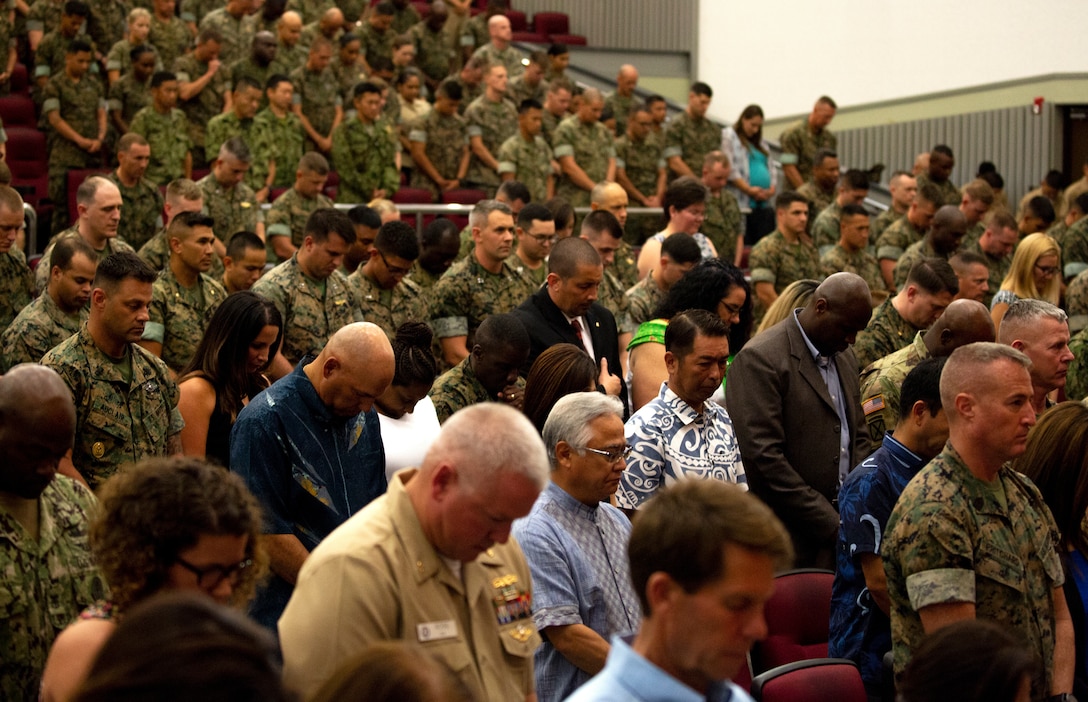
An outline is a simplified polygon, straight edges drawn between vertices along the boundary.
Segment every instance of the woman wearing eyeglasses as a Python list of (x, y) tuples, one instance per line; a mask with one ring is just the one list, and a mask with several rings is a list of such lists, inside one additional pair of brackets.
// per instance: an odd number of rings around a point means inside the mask
[(1016, 249), (1009, 270), (991, 304), (991, 316), (994, 322), (995, 330), (999, 329), (1001, 321), (1010, 304), (1020, 298), (1040, 299), (1057, 305), (1060, 299), (1062, 279), (1061, 270), (1061, 250), (1057, 242), (1046, 233), (1034, 233), (1022, 239)]
[(99, 490), (100, 510), (91, 525), (89, 536), (92, 554), (110, 588), (111, 599), (87, 609), (59, 635), (49, 655), (43, 675), (41, 697), (42, 702), (62, 702), (73, 698), (97, 653), (128, 609), (161, 591), (190, 591), (203, 593), (222, 604), (245, 605), (266, 568), (267, 558), (259, 543), (261, 520), (258, 504), (238, 477), (198, 459), (177, 457), (144, 460), (109, 479)]

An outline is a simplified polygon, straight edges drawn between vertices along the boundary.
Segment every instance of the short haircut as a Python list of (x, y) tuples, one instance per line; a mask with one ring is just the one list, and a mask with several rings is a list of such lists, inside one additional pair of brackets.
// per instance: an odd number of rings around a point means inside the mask
[(313, 55), (316, 51), (327, 48), (331, 51), (333, 47), (332, 42), (324, 36), (319, 33), (312, 41), (309, 48), (308, 55)]
[(174, 73), (167, 71), (157, 71), (152, 76), (150, 84), (151, 89), (159, 88), (164, 83), (173, 81), (177, 81), (177, 77)]
[(222, 43), (222, 35), (216, 28), (210, 27), (205, 27), (200, 29), (196, 38), (196, 42), (198, 45), (213, 41), (217, 43)]
[(502, 183), (497, 190), (497, 196), (501, 195), (507, 199), (510, 203), (520, 200), (521, 202), (526, 204), (532, 202), (532, 196), (527, 186), (522, 182), (515, 180), (510, 180)]
[(534, 99), (530, 98), (528, 99), (522, 100), (518, 107), (518, 114), (522, 115), (533, 109), (543, 110), (542, 104)]
[(356, 205), (346, 212), (353, 225), (362, 226), (372, 229), (379, 229), (382, 225), (380, 212), (366, 205)]
[(252, 89), (260, 91), (261, 87), (260, 83), (256, 80), (248, 76), (241, 76), (235, 80), (233, 91), (234, 93), (238, 93), (246, 89)]
[(690, 88), (690, 93), (700, 96), (713, 97), (713, 90), (707, 83), (699, 81), (692, 84)]
[(158, 54), (150, 44), (142, 44), (134, 47), (129, 51), (129, 56), (130, 62), (134, 64), (145, 54)]
[(350, 44), (357, 41), (361, 41), (358, 35), (350, 32), (346, 32), (338, 38), (338, 43), (340, 48), (344, 48)]
[(556, 446), (562, 440), (583, 456), (585, 447), (592, 437), (590, 423), (602, 416), (613, 416), (623, 420), (623, 404), (618, 398), (593, 391), (586, 391), (569, 394), (558, 399), (548, 416), (543, 428), (542, 434), (549, 460), (554, 468), (556, 461)]
[(92, 53), (92, 48), (88, 41), (77, 38), (69, 42), (66, 50), (66, 54), (87, 53)]
[(988, 207), (993, 205), (995, 197), (993, 189), (987, 182), (981, 179), (975, 179), (968, 183), (963, 188), (963, 193), (967, 195), (970, 199), (981, 202)]
[(623, 229), (615, 215), (608, 211), (599, 209), (588, 213), (582, 223), (580, 235), (595, 241), (604, 233), (614, 239), (622, 239), (624, 233)]
[(1064, 310), (1046, 301), (1032, 298), (1020, 298), (1010, 304), (1001, 321), (997, 341), (1003, 344), (1009, 344), (1018, 339), (1033, 338), (1039, 322), (1048, 319), (1064, 324), (1068, 322), (1068, 315)]
[(442, 238), (449, 234), (458, 232), (458, 226), (451, 220), (444, 217), (438, 217), (425, 227), (420, 237), (421, 244), (425, 247), (430, 247), (438, 245)]
[[(407, 45), (413, 44), (413, 40), (411, 36), (407, 34), (400, 34), (394, 37), (392, 44), (393, 49), (396, 50)], [(418, 71), (416, 71), (416, 76), (420, 75)], [(408, 70), (415, 70), (413, 69), (405, 69)]]
[(961, 250), (949, 258), (949, 262), (955, 272), (959, 275), (965, 274), (968, 266), (979, 265), (986, 266), (988, 261), (981, 255), (972, 251)]
[(570, 53), (569, 48), (565, 43), (553, 43), (548, 48), (546, 52), (548, 56), (553, 57)]
[(838, 159), (838, 155), (835, 150), (827, 148), (819, 148), (816, 152), (813, 158), (813, 166), (819, 166), (827, 159)]
[(452, 80), (445, 80), (438, 86), (435, 96), (455, 101), (461, 101), (463, 98), (463, 90), (459, 83)]
[(919, 401), (924, 402), (931, 416), (935, 416), (943, 408), (940, 393), (940, 377), (947, 358), (931, 358), (926, 359), (909, 371), (902, 384), (900, 392), (899, 415), (901, 421), (910, 416), (914, 404)]
[(1052, 169), (1045, 174), (1043, 181), (1047, 186), (1057, 190), (1064, 189), (1066, 182), (1063, 172)]
[(1075, 207), (1077, 209), (1083, 214), (1088, 214), (1088, 192), (1084, 192), (1076, 197), (1071, 204), (1071, 207)]
[(557, 229), (567, 226), (573, 227), (575, 216), (574, 208), (569, 201), (562, 197), (555, 197), (543, 203), (553, 214)]
[(277, 73), (269, 76), (265, 83), (264, 90), (272, 90), (277, 88), (282, 82), (292, 83), (288, 76), (281, 73)]
[(676, 232), (666, 238), (661, 244), (661, 256), (668, 256), (671, 261), (678, 264), (696, 264), (702, 260), (702, 251), (693, 236), (685, 232)]
[(304, 154), (300, 160), (298, 166), (299, 170), (306, 173), (310, 173), (322, 176), (327, 176), (330, 170), (330, 166), (327, 159), (321, 154), (315, 151), (309, 151)]
[(486, 71), (490, 64), (488, 60), (483, 54), (474, 54), (465, 64), (464, 69)]
[(982, 180), (989, 184), (995, 191), (1000, 190), (1004, 188), (1004, 180), (1001, 175), (995, 172), (990, 172), (986, 173), (982, 173), (978, 175), (978, 179)]
[(190, 179), (184, 178), (180, 178), (172, 181), (166, 186), (166, 201), (171, 204), (174, 205), (183, 200), (194, 201), (199, 200), (203, 200), (203, 192), (198, 184)]
[(817, 98), (817, 104), (822, 104), (826, 105), (832, 109), (837, 111), (837, 105), (835, 101), (829, 96), (824, 95)]
[(913, 284), (929, 294), (938, 294), (946, 292), (956, 295), (959, 290), (958, 278), (947, 260), (939, 257), (930, 257), (918, 261), (910, 268), (907, 278), (907, 285)]
[(548, 57), (547, 52), (540, 50), (535, 50), (528, 54), (528, 60), (530, 64), (535, 64), (539, 66), (543, 66), (547, 64)]
[(542, 204), (538, 203), (529, 203), (519, 212), (516, 225), (524, 230), (530, 229), (534, 221), (554, 222), (554, 217), (550, 210)]
[(923, 201), (939, 207), (943, 204), (943, 196), (941, 190), (934, 184), (930, 182), (925, 182), (918, 189), (916, 197), (918, 201)]
[(730, 157), (722, 151), (718, 150), (714, 150), (707, 153), (704, 157), (702, 167), (704, 171), (714, 165), (719, 164), (730, 165)]
[(870, 188), (870, 181), (867, 172), (856, 169), (848, 169), (842, 176), (841, 181), (843, 185), (855, 190), (863, 190), (868, 191)]
[[(942, 406), (947, 408), (950, 421), (957, 413), (951, 411), (955, 406), (955, 399), (958, 394), (965, 392), (979, 392), (979, 381), (986, 377), (979, 366), (987, 366), (998, 361), (1007, 360), (1017, 364), (1030, 372), (1031, 362), (1026, 355), (1008, 345), (994, 342), (976, 342), (956, 348), (949, 357), (942, 373), (940, 382)], [(992, 384), (994, 380), (987, 380)]]
[(775, 207), (776, 211), (784, 210), (788, 210), (792, 204), (800, 202), (811, 208), (811, 202), (803, 195), (793, 190), (780, 193), (775, 200)]
[(146, 138), (139, 134), (134, 132), (129, 132), (120, 137), (117, 143), (117, 151), (120, 153), (126, 153), (133, 145), (144, 146), (150, 145)]
[(373, 15), (391, 16), (395, 15), (395, 6), (390, 2), (384, 0), (373, 6)]
[(1034, 216), (1040, 219), (1048, 226), (1056, 220), (1056, 214), (1052, 202), (1044, 196), (1040, 195), (1030, 199), (1026, 205), (1025, 210), (1025, 214), (1029, 213)]
[(18, 191), (8, 185), (0, 185), (0, 207), (13, 211), (23, 211), (24, 207), (24, 202)]
[(265, 250), (265, 244), (256, 233), (249, 231), (239, 231), (232, 235), (229, 239), (226, 245), (226, 255), (233, 260), (237, 260), (243, 257), (248, 250)]
[(662, 207), (666, 218), (669, 218), (669, 210), (674, 208), (678, 211), (684, 210), (692, 205), (705, 202), (708, 196), (708, 191), (705, 185), (698, 179), (688, 176), (684, 176), (677, 179), (667, 187), (662, 200)]
[(519, 353), (523, 352), (527, 354), (530, 348), (530, 337), (522, 322), (514, 314), (494, 314), (486, 318), (477, 329), (474, 339), (474, 344), (491, 351), (504, 348), (509, 348)]
[(58, 240), (54, 246), (49, 261), (51, 267), (58, 267), (63, 271), (69, 270), (72, 264), (72, 260), (77, 254), (81, 254), (88, 258), (93, 264), (97, 265), (98, 259), (98, 254), (82, 237), (66, 237)]
[(496, 200), (480, 200), (474, 207), (470, 214), (469, 221), (471, 227), (483, 229), (487, 226), (491, 214), (497, 211), (512, 216), (512, 210), (507, 204)]
[(949, 146), (942, 144), (938, 144), (933, 147), (930, 152), (931, 156), (936, 155), (942, 155), (951, 158), (955, 158), (952, 150)]
[(998, 209), (989, 214), (987, 223), (987, 227), (997, 231), (1004, 229), (1010, 229), (1017, 232), (1018, 226), (1016, 219), (1008, 210), (1002, 209)]
[(68, 16), (76, 16), (86, 18), (90, 17), (90, 9), (88, 4), (78, 0), (68, 0), (64, 4), (62, 10), (62, 14)]
[(557, 93), (562, 90), (569, 92), (571, 92), (571, 86), (567, 83), (561, 80), (556, 80), (549, 84), (548, 93)]
[(243, 138), (239, 136), (228, 138), (221, 146), (218, 155), (218, 160), (223, 160), (227, 158), (232, 158), (240, 163), (249, 164), (252, 160), (252, 153)]
[(419, 256), (419, 243), (414, 226), (400, 220), (394, 220), (381, 225), (374, 241), (374, 246), (381, 254), (392, 255), (408, 261), (415, 261)]
[(652, 615), (647, 594), (648, 581), (654, 573), (663, 573), (682, 587), (685, 592), (692, 593), (723, 575), (723, 570), (729, 567), (723, 557), (725, 545), (732, 544), (770, 557), (778, 570), (788, 567), (793, 561), (793, 550), (787, 530), (766, 504), (736, 485), (713, 480), (685, 480), (666, 487), (643, 507), (633, 525), (628, 544), (628, 551), (633, 586), (639, 597), (644, 616)]
[(853, 203), (849, 203), (841, 207), (840, 222), (848, 216), (860, 216), (869, 217), (868, 213), (865, 208), (861, 205)]
[(679, 313), (669, 320), (664, 336), (664, 345), (667, 352), (672, 352), (675, 356), (683, 357), (692, 352), (697, 335), (719, 338), (727, 337), (729, 333), (729, 328), (719, 315), (703, 309), (691, 309)]
[(422, 72), (413, 67), (406, 67), (401, 70), (394, 79), (394, 86), (399, 88), (407, 83), (410, 78), (418, 78), (422, 84)]
[(305, 237), (311, 237), (315, 243), (323, 243), (327, 241), (330, 235), (337, 235), (349, 246), (355, 242), (356, 236), (353, 224), (346, 214), (334, 208), (317, 208), (308, 218), (304, 230)]
[(175, 237), (181, 237), (182, 233), (187, 233), (196, 227), (204, 227), (212, 230), (214, 226), (214, 219), (209, 215), (202, 212), (182, 212), (177, 214), (170, 223), (167, 228), (167, 234), (168, 238)]
[(645, 103), (646, 108), (649, 109), (653, 105), (657, 103), (666, 103), (667, 101), (663, 96), (655, 94), (650, 96), (646, 98)]
[(76, 197), (77, 204), (88, 206), (92, 205), (99, 189), (104, 186), (109, 185), (113, 185), (113, 183), (105, 177), (100, 175), (90, 175), (84, 179), (77, 188)]
[(353, 99), (357, 99), (363, 95), (368, 94), (376, 94), (380, 96), (382, 91), (374, 82), (368, 81), (362, 81), (355, 85), (352, 92)]
[(554, 273), (564, 280), (573, 277), (577, 271), (578, 267), (583, 265), (602, 266), (600, 256), (589, 242), (581, 238), (572, 236), (561, 240), (554, 245), (548, 259), (548, 273)]
[(110, 254), (101, 259), (97, 267), (93, 284), (93, 288), (101, 288), (111, 293), (115, 291), (120, 284), (129, 279), (133, 279), (142, 283), (151, 284), (158, 278), (158, 273), (147, 263), (132, 251), (123, 251)]

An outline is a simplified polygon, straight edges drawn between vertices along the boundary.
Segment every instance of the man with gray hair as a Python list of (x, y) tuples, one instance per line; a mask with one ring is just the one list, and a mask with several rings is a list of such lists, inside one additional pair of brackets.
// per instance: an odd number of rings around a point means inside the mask
[(996, 343), (973, 343), (954, 350), (946, 364), (940, 380), (941, 403), (948, 420), (950, 436), (945, 448), (906, 486), (889, 518), (881, 553), (887, 577), (895, 669), (899, 675), (925, 636), (955, 621), (990, 618), (1015, 633), (1042, 664), (1032, 681), (1031, 699), (1071, 699), (1075, 662), (1073, 625), (1062, 588), (1064, 580), (1058, 529), (1036, 486), (1006, 465), (1008, 461), (1024, 452), (1030, 428), (1034, 425), (1032, 361), (1014, 348)]
[(513, 521), (528, 514), (548, 480), (548, 456), (534, 427), (520, 411), (498, 404), (484, 403), (461, 410), (445, 424), (418, 469), (403, 469), (392, 478), (388, 491), (329, 535), (306, 560), (289, 604), (278, 624), (285, 664), (284, 675), (287, 685), (308, 697), (356, 654), (375, 641), (413, 641), (450, 667), (476, 700), (495, 702), (534, 699), (532, 654), (542, 642), (532, 619), (532, 582), (529, 569), (517, 543), (509, 538)]
[[(239, 231), (252, 231), (263, 239), (265, 234), (263, 212), (258, 203), (255, 192), (243, 181), (252, 164), (252, 153), (242, 137), (230, 137), (222, 145), (208, 175), (196, 182), (202, 191), (205, 212), (213, 217), (215, 236), (214, 249), (220, 260), (225, 254), (225, 244), (233, 234)], [(220, 268), (212, 272), (222, 273)]]
[(1067, 312), (1045, 301), (1034, 299), (1018, 299), (1010, 305), (998, 329), (997, 342), (1016, 348), (1031, 360), (1030, 373), (1034, 392), (1031, 402), (1037, 416), (1054, 404), (1049, 395), (1054, 391), (1065, 387), (1067, 375), (1074, 356), (1069, 347), (1070, 335)]
[(624, 443), (623, 405), (617, 398), (595, 392), (581, 392), (562, 397), (554, 406), (542, 431), (552, 468), (551, 480), (529, 514), (514, 524), (513, 532), (525, 552), (534, 584), (533, 620), (545, 641), (535, 655), (538, 700), (563, 700), (602, 669), (610, 649), (610, 637), (635, 633), (641, 620), (638, 599), (630, 582), (627, 545), (631, 524), (621, 511), (609, 504), (625, 468), (624, 460), (630, 449)]
[(523, 301), (513, 291), (522, 289), (521, 278), (506, 261), (512, 252), (515, 228), (513, 214), (509, 206), (496, 200), (482, 200), (475, 206), (470, 216), (470, 224), (474, 246), (472, 253), (452, 266), (434, 287), (431, 310), (431, 325), (441, 345), (445, 362), (452, 368), (468, 356), (474, 342), (475, 333), (484, 319), (493, 314), (508, 312)]

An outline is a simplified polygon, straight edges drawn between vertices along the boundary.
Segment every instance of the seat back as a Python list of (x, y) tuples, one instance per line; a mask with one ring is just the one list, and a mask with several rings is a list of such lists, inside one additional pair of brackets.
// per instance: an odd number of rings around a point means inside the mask
[(40, 207), (42, 201), (48, 198), (48, 171), (46, 137), (40, 130), (22, 126), (4, 127), (8, 137), (6, 148), (7, 152), (6, 161), (12, 173), (12, 187), (19, 191), (25, 201), (36, 209)]
[(533, 17), (533, 28), (536, 32), (547, 35), (558, 35), (569, 34), (569, 18), (566, 13), (556, 12), (536, 12)]
[(487, 193), (481, 190), (466, 188), (455, 188), (442, 193), (441, 199), (442, 203), (451, 204), (463, 204), (474, 205), (479, 201), (487, 198)]
[(769, 635), (752, 648), (752, 674), (757, 675), (772, 668), (796, 661), (826, 657), (828, 649), (831, 594), (834, 575), (831, 571), (816, 569), (801, 569), (780, 574), (775, 581), (775, 593), (764, 608)]
[(430, 191), (422, 188), (418, 188), (402, 187), (395, 192), (391, 199), (394, 203), (403, 204), (434, 204), (434, 198)]
[(752, 697), (759, 702), (867, 702), (868, 697), (858, 669), (851, 660), (823, 658), (795, 662), (774, 668), (755, 677), (752, 682), (751, 691)]
[(515, 32), (526, 31), (528, 30), (528, 21), (526, 13), (522, 11), (511, 9), (506, 9), (503, 13), (507, 18), (511, 26), (511, 30)]
[(23, 126), (33, 128), (37, 127), (34, 104), (32, 99), (24, 95), (17, 94), (0, 97), (0, 118), (3, 122), (5, 128), (13, 126)]

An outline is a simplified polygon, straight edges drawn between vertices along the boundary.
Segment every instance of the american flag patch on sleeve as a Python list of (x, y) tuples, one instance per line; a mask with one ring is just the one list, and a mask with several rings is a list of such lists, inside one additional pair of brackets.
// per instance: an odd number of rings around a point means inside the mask
[(885, 407), (885, 403), (882, 395), (876, 395), (865, 400), (862, 404), (863, 413), (867, 416), (875, 412), (882, 411)]

